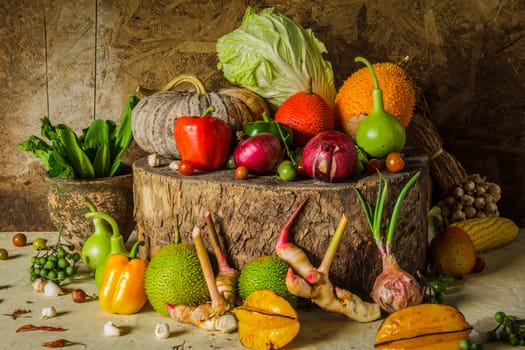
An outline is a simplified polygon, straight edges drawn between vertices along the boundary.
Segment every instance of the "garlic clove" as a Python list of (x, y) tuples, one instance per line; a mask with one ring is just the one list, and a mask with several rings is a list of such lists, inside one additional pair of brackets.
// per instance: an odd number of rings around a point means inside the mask
[(37, 278), (32, 284), (33, 289), (35, 292), (42, 293), (44, 292), (44, 288), (48, 281), (42, 278)]
[(154, 332), (156, 337), (160, 339), (166, 339), (169, 337), (170, 333), (169, 325), (165, 323), (157, 323), (155, 327), (155, 331)]
[(64, 294), (63, 290), (55, 283), (49, 280), (46, 281), (44, 288), (44, 292), (45, 296), (50, 297), (55, 297)]
[(56, 316), (56, 309), (52, 306), (48, 306), (50, 307), (45, 307), (43, 308), (41, 313), (42, 317), (44, 320), (47, 319), (52, 318)]
[(117, 337), (121, 335), (121, 331), (119, 327), (115, 325), (114, 325), (112, 321), (109, 321), (105, 323), (104, 328), (104, 335), (110, 337)]

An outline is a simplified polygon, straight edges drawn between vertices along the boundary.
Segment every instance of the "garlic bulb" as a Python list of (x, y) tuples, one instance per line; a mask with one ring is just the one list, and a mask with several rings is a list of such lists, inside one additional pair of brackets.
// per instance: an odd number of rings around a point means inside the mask
[(115, 325), (114, 325), (112, 321), (109, 321), (105, 323), (104, 328), (104, 335), (110, 337), (117, 337), (121, 335), (121, 332), (120, 328)]
[(44, 307), (42, 310), (41, 314), (43, 319), (47, 319), (52, 318), (56, 316), (56, 309), (52, 306), (48, 306), (50, 307)]
[(157, 323), (155, 327), (155, 331), (154, 332), (156, 337), (162, 339), (166, 339), (169, 337), (170, 333), (169, 325), (165, 323)]
[(46, 281), (44, 288), (44, 295), (48, 297), (55, 297), (64, 294), (63, 290), (55, 283), (49, 280)]
[(33, 289), (35, 292), (42, 293), (44, 292), (44, 288), (48, 281), (42, 278), (37, 278), (32, 284)]

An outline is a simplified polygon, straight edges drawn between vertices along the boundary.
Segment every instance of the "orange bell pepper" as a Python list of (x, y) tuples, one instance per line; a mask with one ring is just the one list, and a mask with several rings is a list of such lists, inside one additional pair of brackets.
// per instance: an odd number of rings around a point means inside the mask
[(148, 263), (145, 259), (136, 258), (137, 248), (145, 242), (140, 240), (132, 248), (129, 256), (121, 254), (113, 254), (109, 256), (105, 266), (99, 293), (99, 301), (101, 308), (110, 313), (119, 314), (132, 314), (138, 312), (143, 306), (147, 300), (147, 298), (144, 287), (144, 277)]

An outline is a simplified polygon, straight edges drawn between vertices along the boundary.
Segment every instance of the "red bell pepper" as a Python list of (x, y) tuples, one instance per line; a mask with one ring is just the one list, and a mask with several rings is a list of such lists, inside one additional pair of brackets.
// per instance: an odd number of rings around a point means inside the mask
[(206, 109), (200, 116), (181, 116), (176, 120), (174, 128), (174, 138), (182, 160), (186, 160), (191, 162), (195, 169), (204, 170), (215, 170), (221, 167), (226, 161), (229, 154), (232, 137), (232, 130), (226, 122), (216, 117), (212, 117), (207, 114), (215, 109), (211, 106)]

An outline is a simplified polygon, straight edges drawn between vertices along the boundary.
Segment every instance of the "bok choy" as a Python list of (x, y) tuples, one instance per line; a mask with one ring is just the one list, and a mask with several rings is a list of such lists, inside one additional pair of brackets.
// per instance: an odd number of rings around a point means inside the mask
[(88, 128), (83, 130), (82, 136), (78, 136), (70, 127), (64, 124), (53, 126), (47, 116), (41, 117), (41, 135), (48, 140), (32, 135), (25, 141), (17, 145), (19, 149), (30, 153), (43, 162), (48, 172), (48, 176), (53, 178), (84, 179), (108, 177), (119, 175), (121, 160), (132, 140), (131, 121), (132, 108), (139, 102), (137, 96), (129, 96), (118, 129), (115, 122), (110, 120), (95, 119)]

